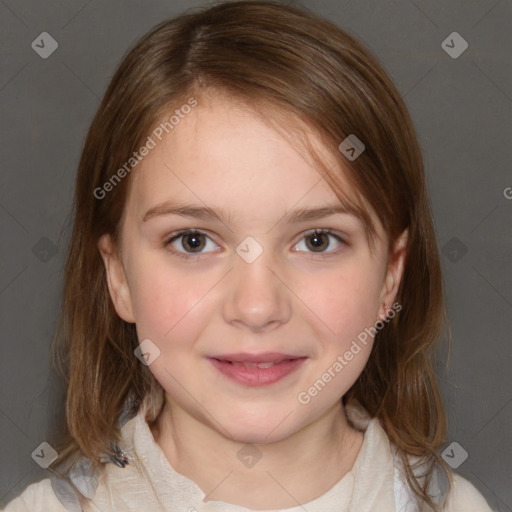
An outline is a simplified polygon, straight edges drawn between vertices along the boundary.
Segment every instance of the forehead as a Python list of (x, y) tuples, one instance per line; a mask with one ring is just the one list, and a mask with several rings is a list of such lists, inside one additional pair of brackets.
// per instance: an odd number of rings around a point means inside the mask
[[(326, 203), (333, 204), (340, 201), (304, 149), (296, 139), (276, 130), (266, 110), (256, 110), (225, 95), (208, 95), (198, 99), (198, 105), (180, 119), (169, 133), (164, 133), (161, 140), (152, 135), (156, 145), (143, 160), (133, 175), (127, 205), (134, 219), (140, 220), (148, 208), (172, 198), (178, 198), (183, 201), (231, 210), (236, 218), (243, 215), (245, 219), (268, 217), (268, 221), (294, 207), (319, 206)], [(317, 137), (310, 131), (309, 140), (329, 165), (339, 165)], [(345, 174), (346, 170), (339, 169), (338, 176), (344, 190), (350, 195), (351, 188)], [(154, 126), (160, 126), (168, 120), (176, 109), (172, 108)], [(290, 123), (298, 121), (290, 116)]]

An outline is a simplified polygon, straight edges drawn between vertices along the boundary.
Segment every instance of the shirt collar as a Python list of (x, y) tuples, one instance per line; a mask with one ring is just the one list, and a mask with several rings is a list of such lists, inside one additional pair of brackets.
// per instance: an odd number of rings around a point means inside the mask
[[(287, 508), (285, 512), (303, 512), (305, 508), (313, 511), (322, 509), (322, 504), (335, 503), (339, 504), (341, 510), (364, 512), (377, 509), (382, 512), (394, 511), (393, 482), (393, 458), (389, 441), (377, 418), (371, 418), (367, 412), (357, 401), (345, 407), (347, 417), (354, 427), (364, 432), (364, 440), (352, 469), (328, 491), (321, 496), (301, 506)], [(160, 502), (172, 504), (182, 507), (186, 505), (199, 511), (247, 512), (247, 508), (215, 500), (204, 502), (205, 494), (196, 483), (173, 468), (156, 442), (148, 424), (156, 418), (164, 403), (164, 391), (162, 390), (147, 396), (135, 417), (127, 421), (122, 428), (122, 435), (126, 447), (133, 446), (133, 455), (139, 460), (152, 483), (153, 488)], [(277, 512), (272, 509), (266, 512)]]

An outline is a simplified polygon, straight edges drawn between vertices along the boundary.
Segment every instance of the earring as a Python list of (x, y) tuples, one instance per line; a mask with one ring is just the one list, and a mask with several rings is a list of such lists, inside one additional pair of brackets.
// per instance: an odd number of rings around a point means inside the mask
[(384, 301), (383, 306), (383, 312), (378, 316), (380, 317), (382, 321), (384, 321), (388, 318), (387, 311), (386, 303)]

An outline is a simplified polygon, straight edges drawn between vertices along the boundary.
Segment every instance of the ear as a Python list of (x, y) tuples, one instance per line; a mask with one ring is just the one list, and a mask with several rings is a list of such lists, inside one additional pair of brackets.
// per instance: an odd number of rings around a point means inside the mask
[(379, 313), (379, 317), (382, 319), (386, 318), (388, 312), (395, 300), (402, 277), (405, 262), (408, 237), (408, 231), (407, 229), (398, 236), (390, 250), (388, 265), (381, 293)]
[(98, 241), (98, 248), (102, 257), (106, 270), (107, 281), (110, 295), (117, 313), (125, 321), (131, 323), (135, 323), (135, 316), (134, 316), (130, 290), (122, 262), (109, 234), (103, 234)]

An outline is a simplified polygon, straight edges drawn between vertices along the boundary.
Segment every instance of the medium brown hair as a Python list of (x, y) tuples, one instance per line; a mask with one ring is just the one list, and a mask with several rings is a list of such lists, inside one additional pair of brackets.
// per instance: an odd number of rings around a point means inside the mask
[[(318, 136), (347, 174), (359, 197), (365, 199), (376, 213), (391, 244), (408, 228), (407, 253), (403, 275), (396, 299), (403, 309), (378, 332), (366, 368), (342, 400), (346, 405), (356, 398), (373, 417), (377, 417), (405, 465), (407, 480), (422, 508), (438, 509), (428, 491), (435, 466), (452, 478), (438, 452), (445, 440), (446, 422), (432, 359), (446, 322), (439, 256), (426, 186), (421, 153), (412, 122), (400, 94), (375, 57), (354, 38), (331, 23), (303, 9), (266, 1), (226, 2), (186, 14), (158, 25), (129, 51), (113, 77), (88, 132), (78, 170), (74, 201), (74, 224), (67, 255), (61, 315), (53, 346), (54, 363), (66, 381), (65, 435), (58, 440), (59, 457), (54, 467), (83, 454), (100, 468), (99, 453), (111, 451), (110, 441), (121, 439), (116, 423), (126, 400), (133, 396), (135, 407), (159, 386), (150, 371), (132, 353), (139, 344), (135, 327), (118, 317), (108, 291), (105, 268), (97, 246), (100, 236), (108, 232), (119, 246), (120, 225), (132, 176), (126, 176), (101, 201), (95, 197), (93, 191), (107, 182), (141, 145), (164, 113), (207, 91), (219, 91), (259, 107), (285, 131), (295, 118)], [(344, 196), (336, 169), (324, 162), (308, 147), (324, 177), (342, 199), (363, 216), (369, 241), (376, 232), (360, 201)], [(365, 150), (356, 160), (349, 162), (337, 147), (351, 133), (365, 143)], [(421, 462), (424, 478), (419, 478), (408, 455)]]

